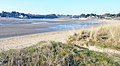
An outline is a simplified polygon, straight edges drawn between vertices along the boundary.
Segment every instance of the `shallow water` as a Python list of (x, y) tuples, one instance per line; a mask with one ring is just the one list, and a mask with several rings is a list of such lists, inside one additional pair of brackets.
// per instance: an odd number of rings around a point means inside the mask
[(40, 25), (45, 24), (58, 24), (60, 23), (52, 22), (2, 22), (1, 24), (0, 22), (0, 26), (10, 26), (19, 25), (28, 24), (35, 25), (42, 24)]
[(102, 24), (100, 22), (92, 21), (77, 22), (31, 22), (33, 21), (29, 22), (15, 21), (13, 22), (12, 20), (11, 22), (7, 21), (8, 22), (0, 22), (0, 38), (5, 38), (9, 37), (18, 36), (32, 34), (40, 33), (49, 32), (55, 31), (70, 30), (80, 28), (87, 28), (99, 25)]
[(100, 23), (93, 21), (89, 21), (91, 22), (75, 22), (67, 23), (53, 22), (4, 22), (0, 23), (0, 26), (10, 26), (21, 25), (25, 24), (24, 25), (26, 24), (31, 25), (29, 24), (34, 25), (39, 25), (52, 24), (57, 24), (55, 26), (51, 26), (46, 28), (38, 28), (33, 30), (42, 30), (47, 31), (45, 30), (49, 31), (53, 30), (52, 31), (67, 30), (79, 28), (85, 28), (93, 26), (100, 24)]
[(51, 26), (47, 28), (39, 28), (34, 30), (37, 30), (50, 31), (54, 31), (67, 30), (75, 29), (80, 28), (86, 28), (98, 25), (101, 23), (93, 22), (80, 22), (82, 23), (78, 23), (64, 24), (60, 24), (55, 26)]

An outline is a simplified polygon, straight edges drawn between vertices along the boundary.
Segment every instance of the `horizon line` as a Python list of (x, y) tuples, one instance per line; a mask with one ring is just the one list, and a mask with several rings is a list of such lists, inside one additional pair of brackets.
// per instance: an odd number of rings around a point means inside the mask
[(74, 14), (66, 14), (60, 13), (62, 14), (58, 13), (48, 13), (44, 14), (38, 13), (27, 12), (23, 12), (14, 10), (10, 11), (6, 11), (2, 10), (0, 13), (5, 12), (16, 12), (28, 14), (41, 15), (47, 15), (51, 14), (62, 15), (75, 15), (88, 14), (94, 14), (99, 15), (103, 15), (107, 13), (114, 14), (119, 14), (120, 12), (116, 13), (112, 13), (108, 12), (100, 14), (94, 13), (86, 13)]

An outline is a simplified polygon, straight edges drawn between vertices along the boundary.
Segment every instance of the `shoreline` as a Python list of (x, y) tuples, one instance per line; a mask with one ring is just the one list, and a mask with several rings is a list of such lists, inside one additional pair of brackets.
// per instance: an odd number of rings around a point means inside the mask
[(25, 19), (13, 18), (2, 18), (4, 17), (0, 18), (0, 21), (13, 21), (15, 20), (18, 21), (16, 20), (21, 21), (25, 22), (23, 21), (27, 22), (25, 21), (29, 22), (33, 21), (34, 22), (66, 22), (70, 23), (68, 22), (81, 21), (89, 21), (93, 19), (72, 19), (68, 18), (70, 19), (60, 18), (48, 19)]
[[(3, 38), (7, 38), (17, 36), (26, 35), (31, 34), (35, 34), (49, 32), (60, 31), (64, 30), (68, 30), (76, 28), (81, 28), (85, 26), (83, 25), (84, 26), (81, 25), (80, 27), (79, 23), (89, 22), (92, 23), (87, 25), (90, 26), (91, 24), (91, 27), (93, 22), (95, 25), (96, 21), (95, 20), (83, 21), (78, 21), (80, 20), (76, 21), (78, 20), (71, 22), (73, 21), (66, 22), (62, 22), (58, 21), (60, 22), (54, 22), (53, 20), (55, 19), (52, 19), (52, 21), (51, 19), (52, 22), (40, 22), (42, 21), (39, 22), (39, 20), (37, 21), (36, 19), (35, 21), (33, 20), (21, 21), (17, 20), (19, 21), (16, 20), (10, 21), (6, 19), (6, 21), (0, 21), (1, 26), (0, 27), (0, 39)], [(66, 27), (67, 25), (68, 27), (69, 28)], [(97, 23), (99, 23), (98, 21)], [(93, 26), (95, 26), (94, 24)], [(58, 27), (59, 26), (61, 27)]]
[(0, 39), (0, 49), (6, 51), (12, 49), (18, 49), (28, 47), (32, 45), (34, 45), (41, 41), (52, 41), (61, 42), (65, 43), (67, 39), (70, 35), (72, 35), (77, 32), (80, 32), (78, 31), (82, 29), (75, 29), (77, 30), (72, 30), (60, 31), (50, 32), (35, 34), (30, 35), (18, 36), (8, 38), (4, 38)]
[[(2, 52), (3, 50), (6, 51), (12, 49), (19, 49), (31, 46), (36, 44), (41, 41), (53, 41), (65, 43), (69, 36), (75, 34), (73, 33), (78, 33), (81, 31), (79, 30), (88, 29), (92, 29), (93, 28), (93, 29), (97, 27), (100, 27), (98, 26), (94, 26), (96, 27), (87, 28), (78, 29), (70, 30), (61, 31), (47, 32), (43, 33), (33, 34), (21, 36), (17, 36), (8, 38), (4, 38), (0, 39), (0, 48)], [(110, 21), (108, 22), (106, 23), (101, 25), (101, 26), (104, 25), (110, 24), (108, 23), (112, 21)]]

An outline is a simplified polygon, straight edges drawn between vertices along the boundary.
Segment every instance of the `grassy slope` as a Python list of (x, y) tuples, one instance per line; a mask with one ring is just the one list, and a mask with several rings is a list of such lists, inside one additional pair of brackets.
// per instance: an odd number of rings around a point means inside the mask
[(22, 49), (18, 50), (11, 50), (4, 52), (3, 51), (0, 55), (0, 64), (3, 66), (17, 66), (19, 65), (28, 66), (26, 65), (31, 66), (115, 66), (120, 65), (120, 63), (114, 60), (115, 58), (108, 55), (107, 54), (98, 52), (90, 51), (84, 48), (80, 48), (79, 46), (79, 48), (73, 45), (69, 44), (63, 44), (59, 42), (41, 42), (36, 45)]

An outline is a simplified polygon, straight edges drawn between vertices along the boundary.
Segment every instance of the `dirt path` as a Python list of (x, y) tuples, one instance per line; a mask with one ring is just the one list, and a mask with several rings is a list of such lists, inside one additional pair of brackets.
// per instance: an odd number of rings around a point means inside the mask
[(93, 51), (95, 51), (105, 53), (115, 54), (119, 54), (120, 56), (120, 51), (108, 48), (101, 48), (93, 46), (90, 46), (86, 48)]

